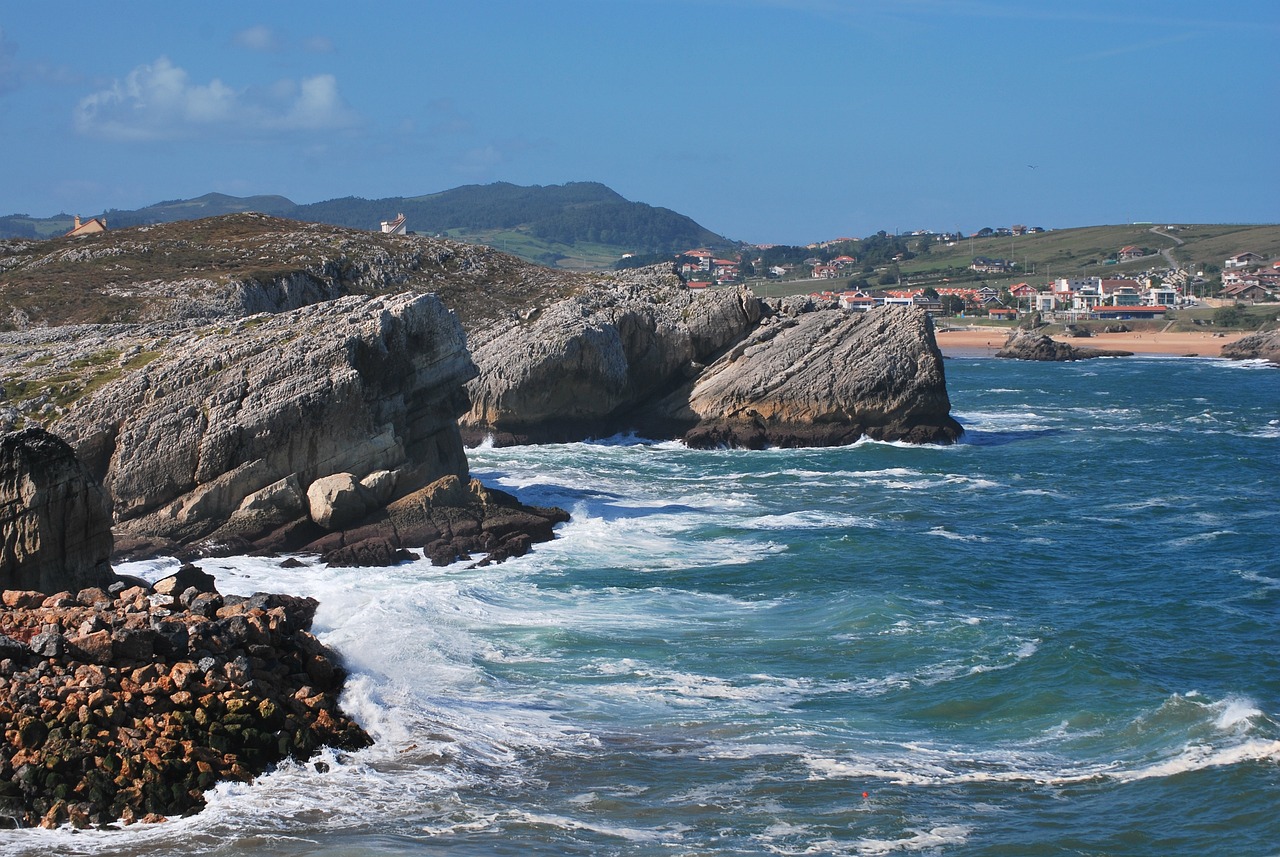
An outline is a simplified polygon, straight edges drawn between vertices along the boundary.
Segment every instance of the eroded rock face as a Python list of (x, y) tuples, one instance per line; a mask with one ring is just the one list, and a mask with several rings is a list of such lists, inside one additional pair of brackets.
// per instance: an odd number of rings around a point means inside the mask
[(1002, 358), (1043, 361), (1069, 361), (1105, 357), (1117, 357), (1132, 356), (1134, 352), (1076, 346), (1055, 341), (1045, 334), (1023, 330), (1017, 330), (1010, 335), (1002, 347), (994, 356)]
[(271, 518), (272, 500), (297, 505), (297, 488), (342, 472), (359, 480), (377, 472), (394, 471), (402, 494), (448, 474), (466, 478), (469, 471), (455, 420), (467, 407), (462, 385), (475, 374), (459, 323), (433, 295), (404, 294), (390, 297), (349, 297), (276, 315), (243, 320), (227, 329), (202, 329), (187, 342), (175, 343), (147, 367), (99, 391), (57, 423), (92, 471), (101, 476), (111, 498), (118, 531), (125, 536), (191, 543), (222, 527), (233, 515)]
[(658, 419), (681, 431), (689, 446), (822, 446), (848, 444), (865, 435), (876, 439), (950, 443), (960, 436), (962, 429), (951, 416), (942, 360), (927, 312), (908, 307), (884, 307), (862, 314), (793, 303), (768, 317), (746, 338), (709, 366), (697, 379), (664, 399), (654, 410)]
[(0, 436), (0, 589), (36, 590), (47, 593), (103, 585), (113, 579), (109, 561), (113, 546), (109, 507), (100, 485), (78, 460), (69, 444), (42, 429), (31, 428)]
[(635, 410), (700, 371), (702, 362), (743, 336), (760, 317), (760, 303), (749, 292), (736, 290), (690, 292), (674, 274), (653, 271), (648, 279), (621, 285), (602, 284), (546, 308), (529, 319), (488, 329), (473, 338), (473, 358), (481, 374), (467, 387), (473, 404), (461, 422), (465, 440), (475, 443), (491, 435), (499, 444), (566, 441), (607, 435), (629, 428)]
[(1222, 357), (1232, 359), (1260, 359), (1280, 364), (1280, 331), (1268, 331), (1251, 334), (1236, 341), (1223, 346), (1221, 353)]
[(690, 291), (674, 278), (594, 290), (550, 306), (534, 319), (493, 334), (473, 352), (481, 375), (469, 385), (474, 407), (463, 420), (463, 438), (472, 443), (490, 436), (497, 444), (580, 440), (634, 429), (652, 437), (681, 437), (695, 446), (831, 445), (851, 442), (862, 436), (918, 442), (952, 442), (963, 431), (951, 417), (941, 358), (927, 313), (906, 308), (885, 308), (861, 316), (799, 298), (765, 304), (747, 290)]

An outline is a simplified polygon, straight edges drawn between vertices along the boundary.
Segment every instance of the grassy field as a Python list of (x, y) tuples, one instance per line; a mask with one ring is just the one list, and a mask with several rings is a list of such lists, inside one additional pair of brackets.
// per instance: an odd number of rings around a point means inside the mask
[[(620, 257), (617, 247), (609, 245), (581, 243), (570, 245), (539, 239), (520, 229), (504, 230), (475, 230), (455, 229), (445, 233), (451, 238), (472, 243), (485, 245), (509, 254), (552, 267), (575, 270), (598, 270), (611, 268)], [(553, 263), (552, 256), (562, 257)]]
[[(1015, 282), (1031, 278), (1041, 281), (1062, 277), (1118, 275), (1166, 264), (1162, 258), (1154, 256), (1108, 265), (1102, 262), (1125, 245), (1134, 245), (1156, 251), (1171, 249), (1176, 261), (1221, 264), (1226, 257), (1250, 250), (1268, 258), (1280, 256), (1280, 225), (1179, 225), (1173, 232), (1164, 232), (1164, 223), (1153, 232), (1150, 224), (1135, 224), (1065, 229), (1025, 235), (966, 239), (952, 247), (936, 246), (928, 253), (900, 265), (904, 275), (943, 271), (949, 266), (965, 269), (975, 256), (1002, 258), (1026, 265), (1033, 273), (1011, 279)], [(1178, 247), (1171, 234), (1185, 243)]]

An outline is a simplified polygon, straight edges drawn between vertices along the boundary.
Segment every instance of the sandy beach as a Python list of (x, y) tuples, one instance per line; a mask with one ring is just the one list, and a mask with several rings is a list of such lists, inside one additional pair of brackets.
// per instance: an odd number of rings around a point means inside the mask
[[(1135, 354), (1168, 355), (1220, 356), (1222, 347), (1243, 337), (1245, 333), (1231, 333), (1220, 335), (1204, 332), (1146, 332), (1102, 333), (1089, 338), (1074, 338), (1060, 335), (1054, 336), (1055, 340), (1082, 346), (1131, 351)], [(976, 354), (993, 354), (1000, 349), (1008, 335), (1008, 331), (993, 329), (962, 329), (938, 330), (937, 343), (945, 356), (972, 356)]]

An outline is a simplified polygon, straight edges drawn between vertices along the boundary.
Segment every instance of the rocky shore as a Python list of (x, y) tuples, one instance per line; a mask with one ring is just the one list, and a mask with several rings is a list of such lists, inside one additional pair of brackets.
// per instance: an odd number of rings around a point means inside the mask
[(935, 443), (953, 443), (963, 430), (951, 416), (943, 363), (928, 314), (916, 308), (884, 307), (861, 315), (803, 297), (764, 302), (746, 290), (689, 291), (672, 274), (654, 270), (645, 281), (605, 287), (563, 300), (521, 322), (490, 330), (472, 350), (479, 376), (467, 385), (473, 407), (461, 419), (463, 437), (472, 443), (488, 437), (498, 444), (575, 441), (633, 430), (653, 438), (677, 438), (694, 447), (831, 446), (851, 443), (862, 437)]
[(305, 761), (321, 744), (349, 750), (368, 744), (368, 736), (336, 707), (345, 673), (309, 632), (316, 603), (284, 595), (223, 596), (194, 564), (156, 585), (114, 578), (109, 561), (164, 554), (190, 562), (207, 555), (305, 553), (333, 566), (391, 565), (407, 559), (499, 561), (523, 554), (569, 517), (563, 510), (533, 507), (470, 477), (463, 440), (511, 443), (580, 440), (632, 429), (698, 446), (832, 445), (870, 438), (947, 443), (958, 438), (931, 319), (920, 309), (888, 307), (857, 315), (805, 298), (763, 302), (747, 290), (690, 291), (669, 266), (589, 276), (538, 269), (485, 248), (240, 215), (73, 239), (0, 245), (0, 395), (0, 429), (27, 427), (0, 437), (0, 825), (110, 824), (197, 811), (208, 788), (223, 779), (248, 780), (287, 757)]
[(1077, 346), (1057, 341), (1042, 333), (1026, 330), (1015, 330), (1006, 340), (1000, 350), (996, 352), (995, 357), (1012, 359), (1062, 362), (1107, 357), (1119, 357), (1134, 356), (1132, 351), (1096, 348), (1087, 346)]
[(368, 745), (371, 739), (336, 706), (345, 675), (333, 654), (308, 633), (317, 602), (285, 595), (221, 596), (208, 575), (191, 566), (151, 587), (139, 581), (48, 595), (36, 591), (5, 590), (0, 618), (0, 721), (4, 726), (0, 755), (0, 825), (53, 827), (67, 822), (77, 827), (160, 820), (197, 811), (204, 805), (204, 792), (222, 780), (249, 781), (283, 759), (307, 760), (321, 745), (350, 750)]
[(223, 779), (249, 781), (286, 757), (305, 760), (321, 745), (353, 750), (369, 743), (368, 735), (336, 707), (345, 676), (334, 656), (309, 633), (317, 602), (285, 595), (221, 596), (212, 577), (191, 564), (152, 586), (141, 580), (117, 577), (107, 563), (113, 547), (109, 510), (101, 487), (64, 442), (39, 428), (29, 428), (0, 439), (0, 826), (112, 824), (194, 812), (204, 805), (203, 793)]
[(1266, 360), (1272, 363), (1280, 364), (1280, 331), (1274, 330), (1250, 334), (1232, 343), (1223, 346), (1221, 356), (1231, 359), (1257, 359)]

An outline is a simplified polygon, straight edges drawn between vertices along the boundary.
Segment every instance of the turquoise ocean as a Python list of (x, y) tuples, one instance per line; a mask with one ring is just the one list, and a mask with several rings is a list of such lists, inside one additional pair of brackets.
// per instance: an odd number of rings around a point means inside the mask
[[(1280, 371), (1257, 363), (1154, 357), (1043, 365), (973, 356), (947, 360), (948, 391), (966, 437), (951, 448), (864, 442), (833, 450), (699, 451), (638, 440), (470, 451), (474, 474), (531, 502), (567, 507), (574, 519), (527, 557), (484, 569), (411, 563), (388, 569), (280, 569), (278, 558), (205, 561), (224, 592), (283, 591), (319, 598), (316, 633), (343, 656), (352, 674), (343, 703), (376, 738), (376, 746), (352, 755), (325, 753), (328, 770), (290, 763), (249, 785), (223, 785), (210, 794), (208, 810), (192, 818), (116, 831), (0, 831), (0, 854), (227, 855), (1280, 855)], [(153, 561), (119, 569), (156, 579), (175, 565)]]

